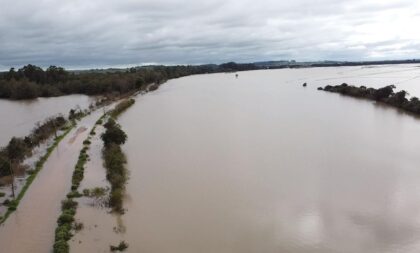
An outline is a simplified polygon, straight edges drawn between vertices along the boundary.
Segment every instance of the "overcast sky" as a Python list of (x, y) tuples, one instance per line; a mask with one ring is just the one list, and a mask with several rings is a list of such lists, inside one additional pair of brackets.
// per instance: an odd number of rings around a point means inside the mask
[(131, 66), (148, 63), (177, 64), (218, 63), (229, 61), (246, 62), (266, 60), (363, 60), (420, 58), (420, 0), (208, 0), (204, 1), (198, 0), (0, 0), (0, 69), (32, 63), (43, 66), (58, 65), (70, 68), (111, 67)]

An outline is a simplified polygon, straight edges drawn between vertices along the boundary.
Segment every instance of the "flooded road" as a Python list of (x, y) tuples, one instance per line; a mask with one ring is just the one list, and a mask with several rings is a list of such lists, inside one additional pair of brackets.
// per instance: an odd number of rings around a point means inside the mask
[[(419, 67), (411, 65), (404, 68), (390, 66), (374, 68), (331, 68), (240, 72), (237, 80), (233, 74), (198, 75), (169, 81), (157, 91), (138, 98), (135, 105), (120, 117), (120, 122), (129, 137), (123, 151), (127, 154), (130, 173), (125, 204), (127, 211), (122, 218), (127, 227), (123, 238), (129, 243), (128, 252), (156, 253), (169, 252), (186, 253), (277, 252), (338, 252), (343, 253), (366, 252), (418, 252), (420, 243), (420, 120), (391, 108), (368, 101), (345, 97), (316, 90), (319, 85), (347, 83), (377, 87), (399, 82), (397, 86), (407, 90), (413, 95), (419, 95), (416, 77), (420, 71)], [(302, 82), (308, 82), (308, 87), (302, 88)]]
[(4, 224), (0, 225), (0, 252), (24, 253), (31, 252), (51, 252), (54, 241), (54, 231), (56, 227), (56, 221), (60, 213), (61, 206), (61, 202), (69, 191), (71, 183), (71, 177), (80, 151), (82, 147), (82, 143), (97, 120), (103, 111), (99, 110), (86, 117), (79, 122), (77, 128), (73, 129), (60, 143), (54, 150), (24, 196), (15, 212), (11, 214)]
[(37, 122), (41, 122), (47, 118), (61, 113), (67, 117), (70, 110), (78, 106), (82, 109), (87, 109), (90, 104), (94, 102), (94, 99), (84, 95), (69, 95), (71, 96), (66, 96), (47, 98), (41, 98), (30, 100), (13, 101), (13, 100), (0, 99), (0, 118), (5, 120), (0, 120), (0, 147), (6, 145), (13, 136), (20, 137), (28, 135)]

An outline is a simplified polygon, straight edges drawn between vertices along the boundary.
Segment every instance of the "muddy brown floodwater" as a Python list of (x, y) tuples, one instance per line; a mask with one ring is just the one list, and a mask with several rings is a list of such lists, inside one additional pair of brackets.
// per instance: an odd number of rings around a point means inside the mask
[[(81, 198), (76, 218), (85, 224), (85, 228), (76, 234), (70, 244), (72, 253), (109, 252), (109, 245), (124, 240), (130, 245), (127, 252), (158, 253), (172, 252), (179, 253), (276, 253), (280, 252), (303, 253), (346, 253), (419, 252), (420, 242), (420, 120), (398, 110), (368, 101), (351, 98), (315, 90), (319, 86), (343, 83), (379, 87), (395, 83), (398, 89), (406, 89), (411, 95), (420, 96), (420, 67), (415, 65), (383, 66), (297, 69), (240, 72), (237, 79), (233, 73), (192, 76), (169, 81), (156, 91), (136, 98), (136, 103), (118, 119), (129, 138), (123, 149), (127, 155), (130, 177), (124, 202), (127, 212), (122, 216), (110, 215), (106, 209), (90, 205), (88, 200)], [(73, 143), (69, 143), (76, 130), (72, 131), (54, 152), (22, 201), (18, 209), (0, 229), (0, 252), (48, 252), (52, 247), (55, 225), (61, 202), (69, 188), (71, 177), (82, 143), (89, 131), (82, 132)], [(98, 134), (93, 140), (81, 189), (107, 185), (100, 157), (101, 144)], [(80, 127), (90, 128), (98, 117), (85, 118)], [(301, 87), (304, 82), (309, 83), (306, 88)]]
[(61, 202), (69, 191), (71, 183), (71, 176), (84, 140), (93, 126), (95, 122), (100, 116), (103, 111), (99, 110), (86, 117), (79, 122), (77, 128), (73, 129), (60, 143), (52, 153), (22, 199), (16, 211), (10, 215), (4, 224), (0, 225), (0, 252), (15, 253), (44, 252), (51, 252), (54, 241), (54, 231), (56, 227), (56, 221), (59, 215), (61, 206)]
[[(233, 74), (217, 74), (193, 76), (170, 81), (157, 91), (137, 99), (136, 104), (120, 117), (120, 122), (129, 137), (124, 149), (127, 155), (130, 174), (125, 205), (129, 211), (122, 217), (127, 229), (124, 238), (129, 244), (128, 252), (157, 253), (169, 252), (184, 253), (220, 253), (337, 252), (344, 253), (365, 252), (418, 252), (420, 245), (420, 120), (396, 110), (367, 101), (350, 98), (316, 90), (317, 85), (346, 82), (369, 86), (381, 86), (399, 81), (402, 88), (415, 87), (407, 90), (415, 95), (418, 89), (408, 79), (419, 75), (420, 67), (408, 66), (364, 68), (331, 68), (240, 72), (237, 80)], [(308, 82), (308, 87), (302, 88), (302, 82)]]
[(0, 120), (0, 146), (6, 145), (13, 136), (20, 137), (28, 135), (35, 126), (36, 122), (43, 122), (46, 118), (60, 114), (67, 116), (70, 110), (76, 108), (77, 106), (82, 109), (87, 109), (91, 103), (95, 101), (95, 97), (90, 97), (83, 95), (71, 95), (66, 96), (47, 98), (40, 98), (29, 100), (12, 100), (0, 99), (0, 118), (5, 120)]

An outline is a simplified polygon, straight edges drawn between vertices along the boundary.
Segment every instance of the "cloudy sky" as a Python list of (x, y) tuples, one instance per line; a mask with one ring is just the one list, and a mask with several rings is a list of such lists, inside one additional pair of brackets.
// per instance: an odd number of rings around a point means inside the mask
[(146, 63), (177, 64), (219, 63), (228, 61), (247, 62), (266, 60), (363, 60), (420, 58), (420, 0), (209, 0), (205, 1), (195, 0), (0, 0), (0, 69), (32, 63), (43, 66), (58, 65), (69, 68), (116, 67), (137, 65)]

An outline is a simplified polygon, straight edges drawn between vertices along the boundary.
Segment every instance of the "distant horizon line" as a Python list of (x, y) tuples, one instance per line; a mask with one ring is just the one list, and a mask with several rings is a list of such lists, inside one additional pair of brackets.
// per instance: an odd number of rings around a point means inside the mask
[(329, 60), (299, 61), (291, 59), (292, 60), (265, 60), (246, 62), (235, 61), (231, 61), (220, 63), (206, 63), (186, 64), (178, 63), (180, 64), (151, 63), (147, 63), (129, 64), (125, 65), (117, 64), (113, 66), (89, 67), (65, 67), (58, 65), (53, 64), (49, 65), (40, 65), (29, 63), (22, 65), (18, 67), (6, 67), (0, 68), (0, 72), (6, 72), (13, 68), (16, 70), (24, 66), (31, 65), (38, 66), (45, 70), (47, 67), (52, 66), (62, 67), (69, 71), (78, 71), (101, 70), (122, 70), (134, 68), (138, 68), (150, 66), (194, 66), (215, 65), (219, 65), (228, 63), (245, 64), (254, 64), (258, 65), (271, 64), (275, 64), (272, 66), (292, 66), (299, 65), (302, 67), (306, 66), (309, 67), (318, 67), (316, 66), (311, 66), (314, 64), (320, 64), (326, 66), (330, 64), (355, 64), (355, 66), (372, 65), (402, 64), (410, 64), (420, 63), (420, 58), (415, 58), (409, 59), (399, 59), (377, 60), (361, 60), (357, 61), (351, 60)]

